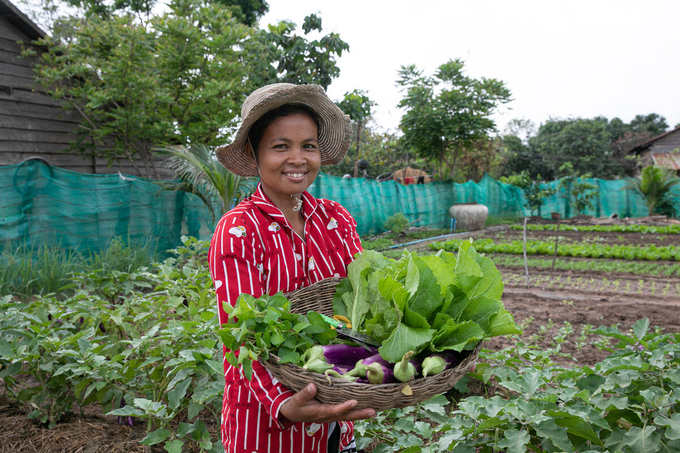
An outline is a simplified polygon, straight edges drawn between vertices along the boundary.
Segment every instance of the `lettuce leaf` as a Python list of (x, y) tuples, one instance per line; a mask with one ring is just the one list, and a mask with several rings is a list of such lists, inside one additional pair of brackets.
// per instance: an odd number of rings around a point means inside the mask
[(425, 348), (431, 341), (435, 332), (433, 329), (407, 327), (404, 323), (400, 323), (387, 340), (382, 345), (379, 349), (380, 355), (389, 362), (396, 363), (400, 361), (407, 352), (412, 351), (416, 354)]

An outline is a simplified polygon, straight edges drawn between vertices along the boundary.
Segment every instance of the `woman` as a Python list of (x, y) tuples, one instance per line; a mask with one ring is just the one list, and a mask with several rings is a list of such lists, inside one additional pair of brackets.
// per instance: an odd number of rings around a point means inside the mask
[[(232, 144), (216, 150), (219, 161), (238, 176), (260, 176), (260, 182), (254, 194), (222, 217), (216, 228), (211, 244), (209, 264), (217, 295), (220, 322), (225, 323), (228, 318), (221, 305), (225, 302), (234, 305), (239, 295), (244, 292), (255, 296), (291, 291), (329, 277), (346, 275), (346, 267), (362, 249), (354, 220), (343, 207), (332, 201), (313, 198), (306, 190), (314, 181), (321, 165), (336, 164), (343, 158), (349, 146), (351, 129), (349, 120), (318, 85), (273, 84), (256, 90), (244, 102), (242, 110), (243, 121)], [(226, 452), (355, 452), (352, 420), (375, 417), (373, 409), (354, 410), (357, 401), (351, 400), (338, 405), (320, 404), (314, 397), (316, 389), (313, 383), (297, 393), (283, 387), (260, 363), (255, 363), (251, 381), (225, 361), (225, 389), (222, 416), (222, 439)]]

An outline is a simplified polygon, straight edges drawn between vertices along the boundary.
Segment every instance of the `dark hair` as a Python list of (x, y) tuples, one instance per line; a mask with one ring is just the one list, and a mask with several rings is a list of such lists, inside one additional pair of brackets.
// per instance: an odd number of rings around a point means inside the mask
[(253, 124), (248, 132), (248, 136), (250, 143), (253, 148), (253, 152), (257, 155), (257, 151), (265, 130), (276, 118), (288, 116), (294, 114), (304, 114), (310, 117), (315, 123), (318, 131), (320, 124), (318, 116), (314, 110), (307, 106), (302, 104), (285, 104), (277, 108), (269, 111), (268, 111)]

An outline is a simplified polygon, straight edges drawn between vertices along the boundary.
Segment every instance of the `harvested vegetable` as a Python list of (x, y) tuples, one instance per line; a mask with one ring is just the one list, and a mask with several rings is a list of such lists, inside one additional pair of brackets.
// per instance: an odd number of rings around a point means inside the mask
[(413, 355), (413, 351), (409, 351), (404, 355), (402, 359), (394, 368), (394, 377), (399, 381), (404, 383), (410, 381), (414, 379), (417, 372), (415, 366), (410, 360)]
[(444, 352), (431, 354), (422, 361), (422, 375), (425, 377), (438, 374), (453, 366), (458, 363), (458, 354), (452, 351), (446, 351)]
[(338, 285), (333, 302), (334, 314), (350, 318), (354, 329), (381, 342), (380, 355), (390, 363), (399, 363), (408, 351), (418, 354), (425, 350), (433, 352), (471, 350), (484, 338), (520, 332), (518, 327), (499, 299), (504, 289), (500, 273), (490, 259), (476, 252), (469, 242), (462, 242), (457, 258), (453, 253), (441, 251), (435, 255), (423, 256), (407, 252), (397, 261), (386, 258), (377, 252), (366, 250), (348, 265), (348, 277)]

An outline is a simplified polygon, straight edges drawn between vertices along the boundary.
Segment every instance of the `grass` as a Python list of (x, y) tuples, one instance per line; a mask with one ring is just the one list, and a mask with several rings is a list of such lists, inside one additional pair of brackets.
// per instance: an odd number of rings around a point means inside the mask
[(21, 246), (13, 247), (7, 243), (0, 254), (0, 295), (12, 295), (22, 298), (34, 295), (44, 295), (53, 293), (67, 295), (69, 290), (65, 288), (70, 284), (74, 273), (83, 272), (87, 273), (101, 270), (107, 273), (112, 271), (131, 272), (142, 267), (150, 267), (156, 257), (156, 251), (153, 242), (129, 243), (120, 238), (113, 238), (104, 249), (97, 252), (85, 253), (55, 245), (43, 245), (36, 248)]

